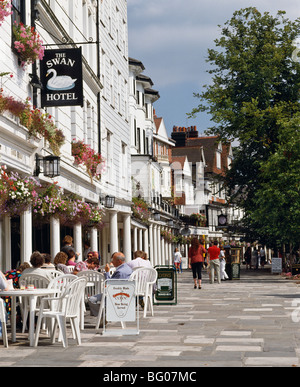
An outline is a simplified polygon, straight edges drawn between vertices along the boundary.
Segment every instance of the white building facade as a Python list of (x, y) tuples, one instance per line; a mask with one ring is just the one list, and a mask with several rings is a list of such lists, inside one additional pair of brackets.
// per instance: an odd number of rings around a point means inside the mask
[[(103, 225), (102, 229), (76, 221), (72, 224), (62, 224), (56, 216), (50, 216), (47, 223), (40, 224), (32, 207), (28, 206), (24, 212), (15, 216), (1, 212), (0, 217), (1, 239), (0, 237), (1, 267), (3, 271), (11, 269), (21, 262), (28, 261), (33, 250), (49, 253), (54, 257), (60, 250), (63, 235), (72, 234), (76, 251), (80, 253), (79, 259), (83, 259), (84, 239), (90, 240), (92, 250), (100, 252), (103, 263), (110, 261), (111, 252), (123, 250), (127, 259), (131, 259), (131, 230), (130, 137), (128, 107), (128, 67), (127, 4), (125, 0), (114, 0), (106, 2), (88, 0), (60, 1), (46, 1), (15, 0), (13, 10), (13, 15), (6, 17), (1, 26), (1, 97), (10, 98), (19, 108), (29, 97), (31, 109), (41, 108), (41, 90), (33, 81), (33, 75), (40, 77), (41, 66), (39, 60), (24, 67), (14, 46), (12, 28), (14, 21), (35, 27), (46, 50), (82, 47), (83, 87), (83, 106), (54, 106), (41, 109), (41, 114), (48, 114), (48, 119), (64, 134), (64, 142), (60, 149), (60, 174), (53, 178), (39, 174), (38, 180), (43, 186), (55, 183), (63, 194), (69, 198), (73, 198), (101, 209), (104, 205), (104, 197), (109, 196), (116, 198), (114, 208), (103, 211), (102, 217)], [(0, 148), (1, 164), (6, 166), (6, 171), (16, 173), (23, 179), (34, 174), (36, 167), (36, 155), (43, 157), (52, 156), (54, 152), (48, 141), (47, 135), (30, 136), (29, 129), (20, 118), (20, 114), (14, 112), (12, 108), (0, 112)], [(94, 154), (101, 155), (105, 162), (105, 167), (100, 176), (96, 176), (82, 164), (75, 163), (73, 144), (79, 141), (88, 146)]]

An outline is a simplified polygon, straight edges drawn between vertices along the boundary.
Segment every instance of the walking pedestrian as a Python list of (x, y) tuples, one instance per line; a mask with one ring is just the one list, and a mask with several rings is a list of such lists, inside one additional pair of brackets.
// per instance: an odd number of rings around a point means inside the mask
[(203, 247), (204, 241), (199, 241), (197, 237), (193, 238), (191, 242), (191, 246), (188, 251), (189, 267), (190, 268), (192, 269), (194, 282), (194, 289), (197, 289), (197, 279), (198, 281), (198, 288), (201, 289), (202, 273), (203, 264), (204, 260), (204, 255), (208, 251)]
[(173, 260), (175, 268), (178, 273), (180, 272), (180, 266), (182, 258), (182, 257), (181, 253), (180, 253), (178, 248), (175, 248), (174, 257), (173, 255)]
[(260, 256), (260, 263), (262, 268), (264, 268), (264, 266), (266, 262), (266, 256), (265, 251), (263, 247), (264, 246), (261, 246), (259, 254)]
[(251, 248), (252, 247), (248, 246), (244, 254), (244, 257), (246, 265), (246, 269), (252, 268), (251, 267)]
[(221, 281), (224, 281), (228, 279), (229, 278), (225, 270), (226, 263), (225, 256), (225, 250), (223, 246), (221, 246), (220, 249), (220, 253), (219, 257), (220, 261), (220, 273)]
[(258, 252), (255, 246), (254, 248), (251, 255), (251, 268), (254, 268), (256, 271), (258, 268)]
[(212, 285), (214, 282), (214, 278), (215, 272), (216, 270), (217, 277), (217, 281), (220, 285), (221, 281), (220, 274), (220, 262), (219, 257), (220, 253), (220, 249), (218, 246), (218, 241), (214, 241), (213, 246), (209, 247), (208, 250), (209, 261), (211, 273), (210, 280)]

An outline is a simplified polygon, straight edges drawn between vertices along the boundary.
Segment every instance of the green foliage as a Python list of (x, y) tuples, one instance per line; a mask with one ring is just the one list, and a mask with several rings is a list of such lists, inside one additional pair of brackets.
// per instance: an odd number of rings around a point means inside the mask
[[(300, 79), (300, 62), (292, 59), (295, 39), (300, 35), (300, 18), (293, 22), (285, 18), (285, 11), (279, 11), (275, 18), (268, 13), (261, 14), (256, 8), (251, 7), (235, 12), (233, 16), (221, 29), (221, 37), (215, 40), (216, 49), (208, 49), (208, 61), (212, 67), (209, 71), (212, 77), (211, 85), (204, 86), (204, 92), (194, 94), (200, 100), (200, 104), (188, 114), (191, 118), (201, 112), (209, 112), (215, 125), (207, 130), (207, 134), (219, 135), (221, 139), (232, 141), (237, 140), (238, 144), (234, 152), (235, 159), (225, 177), (224, 182), (231, 202), (236, 202), (245, 212), (244, 224), (249, 235), (273, 243), (279, 241), (299, 241), (299, 217), (295, 215), (299, 210), (299, 163), (300, 153), (298, 148), (299, 142)], [(287, 216), (294, 222), (292, 228), (287, 226)]]

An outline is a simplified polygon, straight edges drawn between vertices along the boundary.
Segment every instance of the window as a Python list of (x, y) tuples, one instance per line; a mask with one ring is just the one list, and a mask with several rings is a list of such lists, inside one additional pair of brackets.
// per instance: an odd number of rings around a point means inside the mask
[(143, 132), (143, 153), (146, 154), (147, 154), (146, 151), (146, 133), (144, 129)]
[(14, 25), (14, 22), (27, 24), (25, 22), (25, 1), (23, 0), (12, 0), (12, 21)]
[(112, 107), (115, 107), (115, 103), (114, 88), (114, 71), (113, 62), (110, 62), (110, 94), (111, 102), (110, 102)]
[(221, 143), (219, 143), (218, 148), (216, 152), (216, 167), (219, 169), (221, 169), (221, 161), (222, 147)]
[(101, 80), (103, 87), (103, 96), (106, 100), (106, 87), (105, 83), (106, 79), (106, 57), (105, 52), (102, 48), (101, 53), (101, 68), (100, 66), (101, 74)]
[(108, 130), (107, 129), (106, 146), (106, 161), (107, 177), (107, 181), (112, 181), (113, 165), (113, 156), (112, 137), (112, 133)]
[(140, 129), (138, 126), (137, 131), (137, 148), (139, 155), (141, 152), (141, 136)]
[(127, 172), (127, 148), (126, 144), (122, 143), (121, 146), (121, 169), (122, 173), (121, 180), (121, 186), (123, 189), (127, 189), (127, 182), (126, 178)]

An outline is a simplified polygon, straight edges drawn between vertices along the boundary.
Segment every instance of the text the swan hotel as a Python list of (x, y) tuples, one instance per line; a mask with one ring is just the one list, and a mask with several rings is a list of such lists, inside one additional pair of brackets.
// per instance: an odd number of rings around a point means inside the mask
[(41, 79), (43, 86), (41, 94), (41, 99), (42, 107), (73, 106), (83, 106), (83, 89), (82, 66), (82, 55), (81, 48), (77, 49), (47, 50), (46, 49), (44, 58), (41, 64)]

